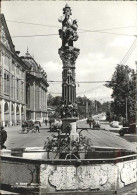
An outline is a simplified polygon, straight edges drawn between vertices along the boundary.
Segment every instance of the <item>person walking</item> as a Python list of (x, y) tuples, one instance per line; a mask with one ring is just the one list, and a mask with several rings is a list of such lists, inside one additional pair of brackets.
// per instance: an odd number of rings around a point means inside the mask
[(38, 122), (35, 122), (34, 126), (36, 130), (37, 133), (37, 130), (40, 134), (39, 127), (40, 129), (40, 126)]
[(89, 121), (89, 126), (91, 129), (91, 121)]
[(49, 122), (50, 130), (51, 128), (52, 120), (50, 118)]
[(1, 136), (0, 137), (0, 143), (1, 149), (6, 149), (6, 146), (3, 144), (6, 142), (7, 138), (7, 132), (5, 131), (3, 126), (1, 126), (0, 129)]
[(47, 119), (45, 119), (45, 124), (47, 127)]

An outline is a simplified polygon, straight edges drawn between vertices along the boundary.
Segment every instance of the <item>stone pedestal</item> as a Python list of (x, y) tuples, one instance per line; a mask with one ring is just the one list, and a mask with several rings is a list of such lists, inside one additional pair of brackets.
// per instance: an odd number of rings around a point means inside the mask
[(73, 122), (77, 123), (76, 122), (78, 119), (79, 118), (66, 118), (62, 119), (62, 124), (63, 128), (62, 129), (62, 133), (66, 133), (66, 129), (68, 125), (69, 126), (71, 124), (71, 126), (74, 130), (74, 125), (72, 125), (72, 123), (75, 123)]
[(70, 124), (72, 128), (70, 136), (70, 140), (73, 141), (75, 140), (79, 141), (79, 134), (77, 133), (77, 129), (76, 122), (74, 122), (70, 123)]

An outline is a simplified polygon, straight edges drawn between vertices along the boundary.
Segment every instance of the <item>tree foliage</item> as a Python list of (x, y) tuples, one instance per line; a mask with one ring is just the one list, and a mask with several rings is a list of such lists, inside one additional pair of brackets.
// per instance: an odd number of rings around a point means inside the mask
[[(130, 68), (126, 65), (117, 65), (117, 66), (110, 82), (106, 84), (107, 87), (112, 88), (113, 92), (112, 93), (112, 98), (114, 98), (114, 100), (111, 105), (112, 110), (116, 116), (123, 116), (125, 119), (126, 115), (126, 106), (127, 104), (127, 109), (128, 119), (129, 119), (135, 115), (135, 74), (134, 70)], [(126, 100), (127, 98), (127, 102)]]
[[(96, 114), (98, 111), (98, 113), (103, 112), (107, 112), (105, 111), (109, 109), (109, 107), (105, 105), (105, 103), (102, 104), (98, 101), (96, 100), (91, 100), (85, 96), (83, 97), (79, 96), (75, 99), (77, 100), (78, 108), (78, 113), (80, 118), (82, 118), (86, 117), (86, 104), (88, 101), (88, 105), (89, 115)], [(47, 103), (48, 106), (50, 106), (54, 107), (55, 111), (54, 115), (51, 117), (59, 118), (60, 116), (61, 100), (62, 100), (61, 96), (55, 96), (55, 97), (50, 94), (48, 94)], [(106, 103), (106, 104), (110, 104), (108, 103)]]

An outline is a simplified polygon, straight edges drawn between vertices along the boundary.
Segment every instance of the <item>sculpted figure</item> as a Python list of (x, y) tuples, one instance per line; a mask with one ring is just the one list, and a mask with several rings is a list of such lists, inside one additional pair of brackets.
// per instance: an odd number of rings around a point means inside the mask
[(71, 12), (71, 8), (66, 4), (65, 8), (63, 8), (63, 16), (62, 16), (57, 20), (62, 23), (62, 29), (59, 29), (59, 33), (60, 37), (62, 40), (62, 47), (67, 46), (73, 46), (73, 41), (77, 41), (78, 37), (77, 32), (78, 25), (77, 24), (77, 20), (73, 20), (71, 17), (72, 13)]

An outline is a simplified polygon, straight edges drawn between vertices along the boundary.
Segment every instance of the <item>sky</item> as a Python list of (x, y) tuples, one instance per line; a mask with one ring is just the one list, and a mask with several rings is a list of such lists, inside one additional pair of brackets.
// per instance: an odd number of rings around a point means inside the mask
[[(46, 72), (48, 81), (62, 81), (62, 62), (57, 51), (61, 46), (61, 40), (58, 34), (58, 29), (61, 28), (61, 23), (58, 22), (58, 18), (63, 14), (62, 10), (67, 2), (72, 10), (72, 18), (78, 20), (78, 31), (79, 39), (74, 43), (74, 47), (79, 48), (80, 52), (76, 62), (76, 66), (77, 96), (85, 96), (92, 100), (96, 99), (102, 102), (110, 100), (112, 91), (104, 86), (105, 83), (78, 83), (81, 82), (92, 81), (94, 82), (111, 80), (113, 74), (117, 65), (120, 64), (125, 55), (126, 54), (136, 38), (134, 35), (137, 35), (137, 2), (133, 1), (5, 1), (3, 0), (1, 4), (1, 11), (4, 15), (16, 50), (21, 52), (20, 56), (25, 55), (28, 46), (29, 52), (34, 58), (37, 63), (41, 65)], [(124, 63), (130, 67), (136, 70), (135, 62), (137, 59), (137, 49), (133, 47), (133, 50)], [(49, 83), (48, 92), (55, 96), (57, 95), (61, 95), (61, 83)], [(26, 35), (49, 35), (47, 36), (23, 37), (13, 37), (16, 36), (23, 36)], [(12, 21), (24, 22), (38, 24), (43, 24), (41, 25), (35, 25), (11, 22)], [(93, 31), (95, 32), (88, 32)]]

